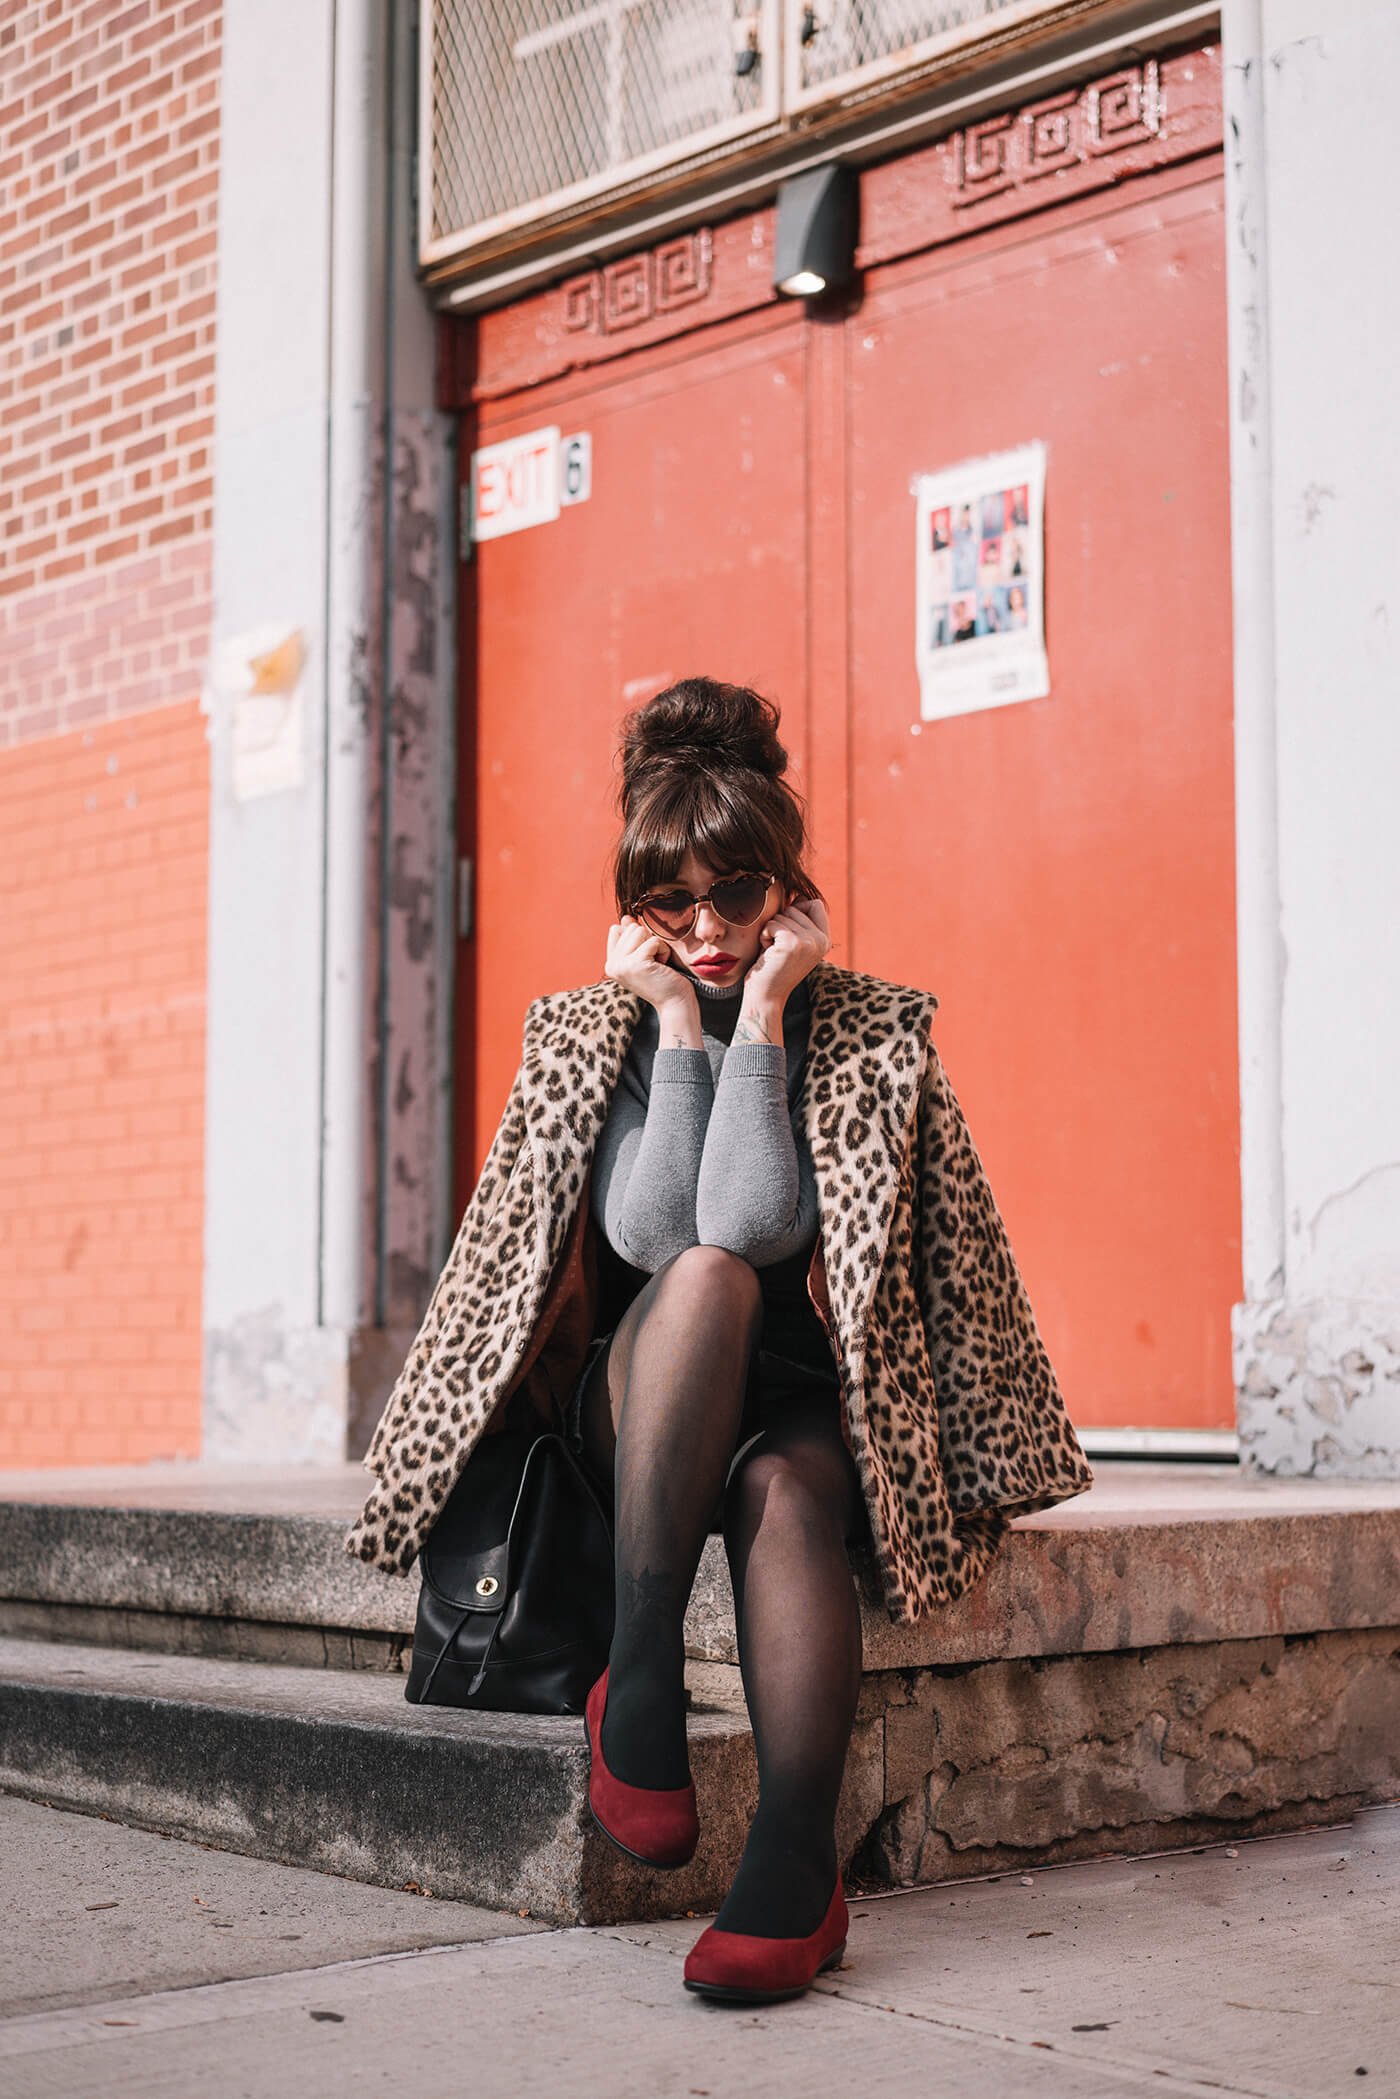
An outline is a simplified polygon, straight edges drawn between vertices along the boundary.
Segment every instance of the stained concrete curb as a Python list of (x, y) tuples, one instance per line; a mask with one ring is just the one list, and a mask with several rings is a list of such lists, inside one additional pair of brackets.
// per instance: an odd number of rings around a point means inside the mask
[(115, 1501), (110, 1505), (12, 1500), (4, 1503), (3, 1542), (0, 1546), (0, 1595), (33, 1601), (393, 1633), (413, 1630), (419, 1584), (416, 1568), (407, 1578), (388, 1575), (350, 1558), (343, 1549), (346, 1523), (334, 1516), (153, 1507)]
[(664, 1876), (632, 1864), (599, 1836), (586, 1811), (587, 1757), (581, 1721), (406, 1707), (399, 1677), (126, 1653), (27, 1641), (0, 1641), (0, 1788), (114, 1816), (260, 1857), (389, 1887), (416, 1884), (446, 1898), (527, 1913), (544, 1921), (602, 1923), (716, 1908), (731, 1879), (757, 1792), (751, 1738), (744, 1722), (731, 1713), (697, 1714), (690, 1722), (691, 1758), (702, 1807), (702, 1846), (688, 1868)]
[[(1097, 1510), (1092, 1498), (1015, 1526), (988, 1574), (969, 1596), (911, 1628), (889, 1622), (869, 1563), (857, 1555), (867, 1672), (1382, 1627), (1400, 1623), (1400, 1487), (1366, 1496), (1320, 1492), (1314, 1503), (1277, 1493), (1243, 1494), (1218, 1509)], [(252, 1508), (144, 1506), (114, 1485), (110, 1502), (6, 1496), (0, 1479), (0, 1598), (72, 1611), (101, 1609), (400, 1636), (412, 1632), (419, 1579), (388, 1576), (347, 1557), (344, 1518)], [(702, 1557), (687, 1619), (687, 1648), (697, 1660), (737, 1661), (732, 1592), (720, 1540), (711, 1538)], [(50, 1636), (84, 1638), (82, 1621), (65, 1628), (55, 1614)], [(346, 1501), (360, 1492), (361, 1474), (344, 1482)], [(13, 1630), (43, 1633), (42, 1623), (19, 1625), (11, 1614)]]

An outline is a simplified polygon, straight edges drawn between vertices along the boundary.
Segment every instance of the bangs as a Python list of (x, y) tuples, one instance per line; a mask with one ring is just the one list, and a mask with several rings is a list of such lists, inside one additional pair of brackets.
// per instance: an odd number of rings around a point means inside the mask
[(618, 853), (616, 880), (619, 905), (624, 909), (654, 888), (674, 881), (688, 852), (692, 851), (719, 876), (741, 871), (772, 873), (790, 881), (796, 872), (791, 841), (784, 836), (780, 809), (768, 811), (760, 805), (769, 798), (734, 794), (722, 778), (696, 773), (664, 782), (634, 815)]

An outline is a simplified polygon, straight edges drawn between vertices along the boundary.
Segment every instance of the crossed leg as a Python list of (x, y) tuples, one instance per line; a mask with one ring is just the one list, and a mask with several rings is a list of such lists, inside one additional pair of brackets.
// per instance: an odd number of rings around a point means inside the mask
[(717, 1929), (763, 1937), (808, 1937), (822, 1922), (837, 1880), (835, 1816), (861, 1681), (861, 1620), (846, 1546), (860, 1509), (860, 1483), (840, 1432), (833, 1395), (829, 1412), (821, 1394), (817, 1404), (787, 1410), (740, 1466), (726, 1496), (724, 1533), (735, 1593), (743, 1681), (757, 1752), (760, 1797), (738, 1873), (716, 1921)]
[[(761, 1293), (754, 1268), (723, 1249), (695, 1246), (660, 1269), (630, 1306), (584, 1392), (583, 1433), (592, 1460), (615, 1471), (617, 1608), (602, 1745), (608, 1767), (627, 1784), (655, 1788), (683, 1787), (689, 1776), (684, 1719), (684, 1613), (709, 1524), (725, 1486), (740, 1429), (749, 1367), (763, 1327)], [(836, 1884), (835, 1814), (861, 1679), (860, 1617), (845, 1544), (860, 1511), (860, 1483), (841, 1435), (834, 1397), (817, 1387), (810, 1403), (786, 1404), (736, 1471), (724, 1496), (724, 1534), (735, 1594), (742, 1673), (758, 1757), (760, 1798), (738, 1873), (716, 1923), (723, 1930), (770, 1937), (806, 1937), (819, 1926)]]
[(753, 1266), (722, 1248), (697, 1246), (679, 1254), (655, 1274), (629, 1307), (584, 1393), (582, 1431), (592, 1462), (614, 1471), (615, 1489), (616, 1620), (609, 1662), (608, 1701), (600, 1738), (608, 1767), (623, 1783), (648, 1788), (679, 1788), (689, 1781), (684, 1699), (684, 1613), (712, 1515), (719, 1502), (741, 1423), (749, 1367), (762, 1325), (761, 1289)]

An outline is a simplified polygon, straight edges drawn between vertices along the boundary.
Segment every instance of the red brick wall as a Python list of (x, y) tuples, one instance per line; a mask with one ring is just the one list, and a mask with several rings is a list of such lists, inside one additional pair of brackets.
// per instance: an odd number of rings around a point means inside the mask
[(198, 688), (209, 628), (220, 0), (0, 0), (0, 747), (184, 698)]
[(0, 0), (0, 1466), (132, 1461), (199, 1450), (208, 755), (197, 699), (209, 643), (220, 0)]
[(193, 701), (0, 753), (0, 1072), (0, 1465), (92, 1464), (198, 1453), (199, 1439), (208, 758), (203, 718)]

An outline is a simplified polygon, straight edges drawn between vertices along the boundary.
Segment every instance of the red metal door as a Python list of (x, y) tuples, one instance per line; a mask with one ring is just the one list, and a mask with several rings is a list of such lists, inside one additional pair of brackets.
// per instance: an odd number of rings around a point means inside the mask
[[(770, 303), (772, 213), (758, 213), (553, 290), (483, 322), (472, 444), (552, 425), (593, 436), (593, 497), (552, 522), (478, 548), (464, 658), (465, 740), (479, 909), (465, 982), (459, 1162), (465, 1199), (506, 1093), (529, 998), (602, 972), (616, 725), (630, 704), (697, 670), (752, 683), (776, 698), (814, 821), (817, 873), (831, 900), (839, 961), (940, 992), (939, 1046), (978, 1136), (1076, 1419), (1086, 1426), (1220, 1428), (1233, 1422), (1228, 1315), (1240, 1293), (1224, 274), (1217, 53), (1196, 51), (976, 127), (863, 177), (864, 298), (845, 322)], [(1048, 444), (1046, 512), (1048, 699), (920, 724), (914, 646), (914, 475), (1037, 439)], [(974, 174), (987, 194), (952, 198)]]
[[(968, 1111), (1076, 1418), (1083, 1424), (1215, 1429), (1234, 1425), (1228, 1313), (1240, 1290), (1224, 249), (1220, 166), (1215, 158), (874, 273), (847, 337), (853, 523), (851, 532), (853, 949), (860, 966), (940, 991), (939, 1046)], [(1052, 687), (1049, 698), (920, 725), (911, 668), (914, 543), (910, 475), (1035, 439), (1046, 439), (1046, 628)]]
[(481, 410), (476, 441), (480, 446), (550, 424), (592, 435), (592, 496), (549, 523), (478, 547), (474, 746), (476, 779), (475, 1134), (457, 1149), (469, 1190), (518, 1060), (522, 1013), (534, 995), (600, 977), (613, 907), (604, 869), (616, 833), (614, 754), (618, 724), (629, 708), (679, 677), (707, 670), (752, 685), (783, 703), (788, 748), (799, 766), (805, 749), (805, 446), (801, 317), (783, 308), (553, 383)]

